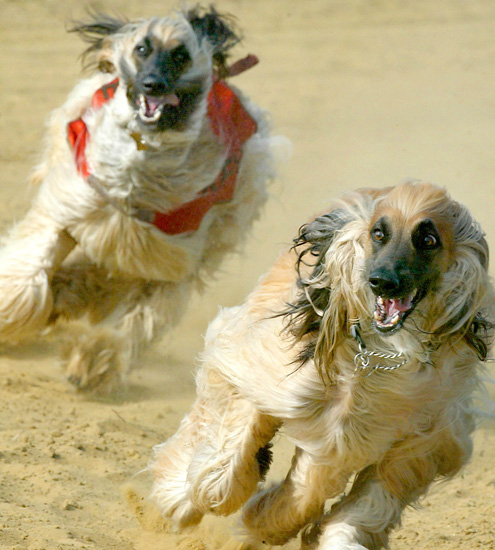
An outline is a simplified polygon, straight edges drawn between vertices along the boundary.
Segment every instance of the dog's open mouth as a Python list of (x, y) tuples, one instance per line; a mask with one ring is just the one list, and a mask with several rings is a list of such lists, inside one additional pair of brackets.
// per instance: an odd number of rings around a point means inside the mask
[(173, 93), (159, 96), (139, 94), (138, 99), (138, 114), (141, 121), (145, 124), (153, 124), (159, 121), (166, 108), (170, 107), (174, 108), (179, 106), (180, 102), (178, 95)]
[(399, 330), (407, 316), (411, 313), (420, 299), (419, 292), (416, 290), (408, 295), (400, 298), (386, 298), (381, 296), (377, 296), (374, 314), (374, 321), (376, 329), (382, 332), (393, 332)]

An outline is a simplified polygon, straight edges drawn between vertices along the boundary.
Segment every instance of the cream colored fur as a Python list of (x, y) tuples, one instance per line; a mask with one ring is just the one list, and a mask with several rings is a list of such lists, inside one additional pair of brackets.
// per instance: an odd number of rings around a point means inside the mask
[[(96, 54), (100, 70), (78, 83), (64, 104), (52, 114), (48, 121), (43, 158), (33, 174), (33, 180), (41, 186), (29, 212), (9, 233), (0, 252), (0, 341), (13, 344), (38, 335), (55, 320), (68, 321), (70, 337), (64, 353), (69, 379), (81, 389), (106, 386), (126, 373), (139, 351), (181, 318), (192, 290), (201, 289), (204, 279), (214, 273), (227, 252), (235, 250), (243, 241), (267, 196), (266, 183), (276, 175), (271, 149), (276, 140), (270, 137), (266, 114), (239, 92), (246, 109), (257, 122), (258, 130), (244, 145), (235, 194), (232, 202), (213, 206), (195, 232), (170, 236), (132, 216), (132, 209), (139, 207), (166, 212), (193, 199), (201, 190), (214, 182), (224, 163), (225, 147), (213, 133), (206, 115), (206, 98), (212, 81), (213, 47), (207, 36), (199, 36), (182, 11), (169, 17), (125, 24), (116, 32), (105, 38)], [(129, 102), (120, 68), (124, 62), (127, 71), (135, 71), (133, 52), (135, 45), (148, 34), (164, 46), (185, 43), (192, 57), (185, 78), (203, 82), (204, 92), (184, 131), (148, 132), (137, 123), (135, 110)], [(82, 115), (91, 135), (86, 153), (92, 172), (104, 190), (103, 194), (96, 192), (78, 172), (67, 139), (67, 124)], [(95, 90), (117, 77), (121, 80), (115, 98), (96, 111), (89, 107)], [(139, 149), (133, 134), (138, 134), (145, 147)]]
[[(487, 252), (483, 234), (466, 209), (451, 199), (445, 191), (430, 184), (406, 182), (392, 189), (351, 192), (331, 208), (346, 222), (334, 232), (321, 260), (324, 269), (318, 277), (301, 264), (301, 282), (312, 288), (331, 288), (318, 333), (295, 338), (290, 330), (296, 314), (277, 315), (304, 297), (296, 269), (296, 253), (284, 252), (243, 305), (223, 310), (210, 325), (197, 377), (197, 400), (173, 437), (155, 448), (150, 468), (155, 478), (151, 495), (164, 515), (172, 518), (180, 528), (195, 524), (207, 513), (227, 515), (242, 507), (242, 525), (251, 542), (281, 545), (304, 529), (303, 544), (304, 549), (337, 550), (377, 549), (388, 545), (388, 532), (399, 524), (402, 510), (423, 495), (434, 480), (455, 475), (470, 457), (472, 445), (470, 435), (474, 427), (472, 394), (480, 385), (478, 356), (465, 335), (478, 311), (494, 321), (494, 294), (484, 263)], [(368, 284), (368, 263), (371, 257), (370, 224), (377, 212), (387, 212), (404, 232), (425, 216), (435, 219), (442, 228), (442, 248), (438, 253), (442, 272), (436, 288), (431, 288), (395, 335), (384, 336), (372, 327), (374, 299)], [(278, 429), (297, 446), (288, 477), (275, 485), (259, 485), (261, 478), (256, 453), (268, 444)], [(349, 330), (358, 319), (367, 350), (406, 354), (407, 362), (395, 370), (363, 370), (356, 367), (357, 344)], [(297, 356), (313, 337), (316, 347), (314, 358), (300, 364)], [(351, 493), (341, 496), (352, 476), (356, 475)], [(326, 500), (342, 496), (329, 510), (325, 508)]]

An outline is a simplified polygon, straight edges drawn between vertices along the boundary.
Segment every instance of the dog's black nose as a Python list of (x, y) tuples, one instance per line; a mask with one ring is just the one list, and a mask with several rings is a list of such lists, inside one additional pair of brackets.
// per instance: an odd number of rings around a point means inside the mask
[(397, 295), (401, 286), (401, 282), (397, 274), (392, 271), (381, 269), (377, 269), (372, 272), (369, 278), (369, 283), (371, 288), (376, 295), (390, 296)]
[(163, 95), (167, 92), (168, 84), (160, 75), (154, 73), (150, 73), (142, 79), (141, 83), (143, 88), (144, 92), (149, 95)]

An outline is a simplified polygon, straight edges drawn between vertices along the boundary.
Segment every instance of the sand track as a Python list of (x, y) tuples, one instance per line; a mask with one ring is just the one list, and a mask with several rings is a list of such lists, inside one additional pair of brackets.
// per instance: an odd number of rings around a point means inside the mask
[[(270, 0), (218, 0), (218, 8), (236, 15), (246, 34), (238, 56), (251, 51), (261, 58), (260, 66), (237, 79), (237, 84), (272, 112), (275, 128), (292, 139), (295, 151), (283, 179), (274, 185), (272, 198), (243, 255), (230, 260), (208, 293), (196, 302), (177, 332), (144, 357), (142, 368), (131, 375), (128, 390), (108, 400), (76, 395), (63, 379), (53, 348), (46, 343), (0, 350), (0, 548), (22, 550), (86, 549), (153, 550), (234, 550), (238, 547), (229, 536), (233, 519), (207, 519), (198, 529), (175, 535), (145, 499), (150, 481), (144, 470), (154, 445), (171, 435), (194, 397), (192, 368), (207, 322), (220, 306), (239, 302), (285, 243), (290, 242), (298, 227), (329, 198), (350, 187), (390, 185), (408, 176), (432, 180), (447, 187), (455, 197), (467, 204), (483, 225), (494, 250), (495, 142), (495, 4), (490, 0)], [(25, 211), (30, 201), (25, 182), (38, 151), (47, 112), (60, 104), (79, 76), (77, 58), (83, 48), (76, 36), (65, 33), (66, 22), (83, 14), (82, 3), (74, 0), (0, 0), (0, 229), (3, 233)], [(432, 489), (421, 510), (406, 513), (403, 529), (392, 537), (394, 550), (427, 549), (445, 550), (495, 548), (495, 429), (487, 422), (477, 433), (473, 460), (460, 478)], [(133, 17), (165, 13), (167, 3), (149, 0), (143, 9), (137, 0), (110, 0), (100, 5)], [(290, 451), (280, 443), (272, 477), (281, 477)], [(296, 541), (286, 547), (298, 548)]]

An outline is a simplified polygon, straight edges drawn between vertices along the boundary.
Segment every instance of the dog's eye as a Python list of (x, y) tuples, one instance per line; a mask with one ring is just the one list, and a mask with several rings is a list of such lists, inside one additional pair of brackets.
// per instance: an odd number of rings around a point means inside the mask
[(173, 50), (172, 55), (175, 62), (180, 63), (186, 63), (191, 60), (189, 52), (187, 50), (184, 46), (179, 46)]
[(385, 234), (384, 233), (381, 229), (376, 228), (371, 231), (371, 235), (372, 239), (376, 242), (381, 242), (385, 238)]
[(142, 58), (146, 58), (150, 55), (151, 51), (151, 46), (148, 41), (143, 41), (136, 45), (135, 50), (136, 55)]
[(414, 246), (419, 250), (432, 250), (442, 246), (442, 242), (433, 222), (428, 219), (426, 219), (419, 223), (417, 228), (412, 232), (412, 241)]
[(437, 238), (433, 235), (431, 234), (427, 234), (423, 239), (423, 247), (426, 248), (432, 248), (436, 247), (438, 242)]

